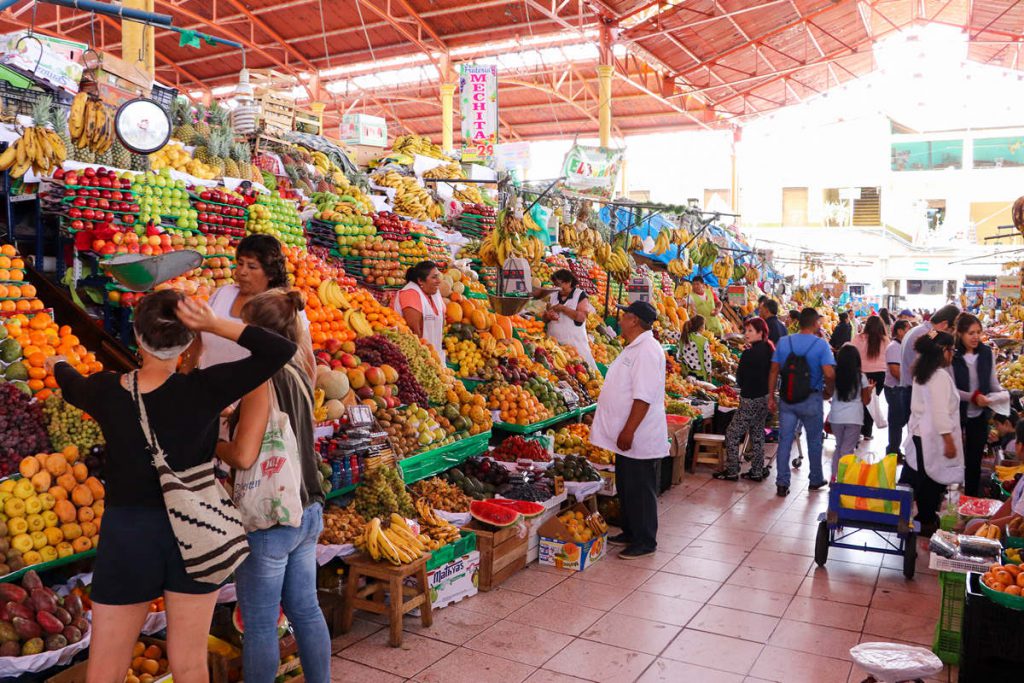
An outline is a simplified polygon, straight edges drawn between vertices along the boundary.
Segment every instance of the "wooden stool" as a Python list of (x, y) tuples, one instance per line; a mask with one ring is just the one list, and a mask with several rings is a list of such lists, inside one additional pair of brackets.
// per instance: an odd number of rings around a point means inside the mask
[[(419, 606), (422, 626), (427, 627), (432, 626), (432, 613), (425, 561), (430, 557), (429, 553), (412, 563), (398, 566), (385, 562), (375, 561), (362, 553), (345, 559), (349, 567), (340, 627), (341, 633), (347, 633), (351, 629), (355, 608), (373, 613), (389, 615), (390, 633), (389, 644), (393, 647), (398, 647), (402, 644), (403, 615)], [(417, 576), (417, 587), (405, 586), (404, 579), (411, 576)], [(360, 590), (359, 578), (365, 578), (367, 585)], [(385, 593), (389, 599), (389, 603), (385, 604)]]
[(690, 471), (693, 472), (697, 464), (707, 464), (716, 465), (718, 470), (724, 468), (726, 460), (725, 435), (699, 433), (694, 435), (695, 446)]

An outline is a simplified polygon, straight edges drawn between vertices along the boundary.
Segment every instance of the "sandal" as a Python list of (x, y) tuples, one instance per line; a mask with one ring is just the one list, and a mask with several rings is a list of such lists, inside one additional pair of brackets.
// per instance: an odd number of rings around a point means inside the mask
[(738, 481), (739, 477), (738, 473), (731, 473), (727, 470), (723, 469), (715, 472), (712, 474), (713, 478), (720, 480), (733, 481)]
[(755, 482), (760, 482), (767, 478), (767, 473), (763, 472), (759, 474), (755, 474), (750, 471), (740, 474), (741, 478)]

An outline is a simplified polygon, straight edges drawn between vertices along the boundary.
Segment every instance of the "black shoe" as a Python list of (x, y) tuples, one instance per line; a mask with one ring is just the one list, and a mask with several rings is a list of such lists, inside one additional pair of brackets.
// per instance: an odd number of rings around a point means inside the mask
[(713, 478), (718, 480), (733, 481), (738, 481), (739, 477), (739, 473), (731, 473), (727, 470), (719, 470), (712, 474)]
[(788, 496), (789, 490), (789, 486), (779, 485), (777, 483), (777, 497), (784, 497)]
[(751, 471), (747, 471), (747, 472), (740, 474), (740, 477), (747, 480), (755, 482), (760, 482), (764, 480), (768, 476), (764, 472), (756, 474)]
[(632, 539), (630, 539), (625, 533), (621, 533), (614, 536), (608, 538), (608, 544), (618, 546), (628, 546), (632, 543)]
[(655, 554), (655, 550), (649, 549), (645, 549), (635, 546), (630, 546), (618, 554), (618, 558), (625, 560), (639, 559), (640, 558)]
[(820, 489), (828, 485), (828, 481), (821, 481), (823, 482), (813, 484), (809, 484), (808, 489), (812, 491)]

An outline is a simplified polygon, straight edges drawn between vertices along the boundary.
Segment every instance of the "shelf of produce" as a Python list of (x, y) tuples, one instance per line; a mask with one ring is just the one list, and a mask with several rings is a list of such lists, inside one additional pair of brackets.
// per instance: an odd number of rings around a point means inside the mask
[(480, 454), (487, 450), (492, 432), (488, 431), (477, 435), (463, 439), (439, 448), (426, 451), (404, 459), (398, 462), (405, 482), (409, 484), (435, 475), (466, 460), (470, 456)]
[(21, 578), (27, 571), (32, 570), (40, 573), (66, 565), (74, 562), (92, 559), (96, 556), (96, 548), (83, 552), (70, 555), (62, 558), (25, 567), (17, 571), (8, 574), (0, 578), (0, 583), (6, 583), (15, 581)]
[(596, 410), (596, 403), (592, 405), (559, 414), (553, 417), (543, 421), (526, 425), (521, 425), (499, 422), (494, 423), (494, 429), (515, 434), (529, 434), (566, 421), (577, 418), (586, 413)]

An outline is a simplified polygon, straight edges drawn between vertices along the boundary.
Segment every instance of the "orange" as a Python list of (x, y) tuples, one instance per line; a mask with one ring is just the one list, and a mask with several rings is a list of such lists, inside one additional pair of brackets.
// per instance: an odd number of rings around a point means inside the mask
[(72, 546), (76, 553), (85, 552), (91, 549), (93, 545), (89, 538), (81, 535), (72, 542)]
[[(149, 645), (145, 650), (143, 656), (147, 658), (152, 660), (156, 660), (160, 659), (164, 655), (160, 647), (156, 645)], [(155, 673), (155, 671), (148, 673)]]
[(141, 642), (137, 642), (133, 647), (132, 653), (132, 657), (137, 658), (142, 657), (146, 648), (145, 644)]
[(3, 256), (13, 257), (17, 255), (17, 252), (14, 246), (10, 244), (4, 244), (0, 246), (0, 254), (5, 255)]

